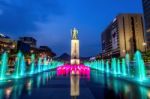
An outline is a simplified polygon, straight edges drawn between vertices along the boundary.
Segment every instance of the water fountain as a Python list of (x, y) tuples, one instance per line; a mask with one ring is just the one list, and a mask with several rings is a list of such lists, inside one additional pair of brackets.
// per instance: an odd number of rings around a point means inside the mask
[(122, 75), (125, 76), (127, 75), (126, 66), (125, 60), (126, 59), (122, 58)]
[(140, 51), (137, 51), (135, 54), (135, 58), (134, 56), (135, 61), (136, 71), (136, 75), (140, 81), (141, 81), (145, 80), (146, 76), (146, 73), (144, 61), (143, 59)]
[(51, 69), (51, 61), (48, 60), (47, 63), (48, 69)]
[(47, 70), (48, 68), (47, 64), (48, 66), (47, 61), (47, 60), (48, 59), (44, 58), (43, 65), (43, 71)]
[(95, 60), (92, 64), (92, 68), (95, 69), (100, 70), (101, 65), (100, 62), (100, 61)]
[(117, 74), (121, 74), (120, 61), (118, 58), (117, 63)]
[(2, 54), (1, 62), (0, 67), (0, 80), (2, 80), (6, 79), (6, 75), (8, 67), (7, 62), (8, 64), (8, 56), (6, 52)]
[[(101, 61), (99, 60), (96, 61), (96, 59), (93, 64), (92, 64), (94, 69), (96, 69), (101, 70), (102, 68)], [(97, 64), (97, 66), (94, 65)]]
[(50, 61), (45, 58), (44, 59), (43, 63), (41, 58), (38, 59), (38, 63), (36, 66), (35, 61), (35, 56), (33, 53), (31, 56), (31, 61), (29, 67), (30, 68), (27, 68), (25, 58), (23, 54), (22, 54), (20, 50), (17, 54), (15, 61), (13, 72), (14, 73), (9, 73), (11, 74), (7, 75), (8, 69), (8, 54), (6, 52), (2, 54), (0, 62), (0, 81), (2, 81), (6, 79), (19, 78), (25, 77), (31, 75), (45, 71), (50, 69), (54, 69), (58, 67), (64, 63), (62, 62), (54, 61)]
[(128, 53), (127, 53), (125, 57), (126, 64), (127, 68), (127, 73), (129, 77), (130, 75), (130, 57)]
[(34, 74), (35, 72), (35, 55), (33, 54), (32, 53), (31, 57), (30, 70), (30, 74)]
[(40, 73), (41, 72), (41, 68), (42, 60), (40, 57), (38, 60), (37, 69), (37, 73)]
[(23, 55), (21, 59), (21, 63), (20, 66), (21, 64), (20, 69), (20, 76), (23, 77), (21, 76), (26, 76), (26, 65), (25, 60)]
[(106, 72), (109, 73), (110, 72), (109, 67), (109, 61), (106, 61)]
[(15, 68), (15, 72), (14, 76), (15, 78), (19, 78), (20, 76), (21, 67), (22, 59), (22, 53), (20, 52), (18, 52), (16, 60)]
[(57, 75), (71, 74), (73, 72), (75, 74), (85, 75), (89, 75), (90, 73), (90, 68), (84, 65), (74, 65), (66, 64), (57, 68)]
[(104, 60), (101, 60), (101, 65), (102, 69), (100, 69), (104, 72), (105, 69), (104, 64)]
[(113, 74), (117, 74), (116, 70), (117, 72), (117, 70), (116, 66), (117, 68), (116, 64), (117, 66), (116, 59), (117, 58), (113, 58), (112, 61), (111, 65), (112, 71)]
[(49, 64), (49, 68), (52, 69), (53, 69), (53, 61), (50, 61)]
[(99, 70), (100, 68), (99, 61), (95, 61), (94, 64), (95, 64), (95, 68)]

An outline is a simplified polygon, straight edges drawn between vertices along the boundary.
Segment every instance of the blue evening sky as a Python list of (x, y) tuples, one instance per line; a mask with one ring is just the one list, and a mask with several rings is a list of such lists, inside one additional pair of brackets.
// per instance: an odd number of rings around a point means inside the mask
[(76, 27), (79, 31), (80, 47), (81, 51), (80, 49), (81, 56), (92, 56), (98, 54), (101, 50), (101, 44), (100, 37), (101, 33), (115, 17), (117, 15), (120, 13), (142, 13), (142, 7), (141, 0), (0, 0), (0, 32), (1, 32), (13, 38), (14, 39), (16, 39), (21, 36), (32, 36), (37, 39), (38, 46), (41, 45), (47, 45), (59, 55), (65, 52), (70, 53), (70, 50), (71, 28)]

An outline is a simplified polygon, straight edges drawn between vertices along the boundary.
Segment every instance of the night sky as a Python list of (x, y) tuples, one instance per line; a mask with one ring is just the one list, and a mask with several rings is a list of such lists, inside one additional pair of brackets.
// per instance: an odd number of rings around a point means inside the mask
[(70, 50), (71, 28), (76, 27), (79, 31), (80, 46), (81, 52), (80, 50), (81, 56), (92, 56), (97, 54), (101, 51), (100, 36), (101, 33), (115, 17), (117, 15), (120, 13), (142, 13), (142, 7), (141, 0), (0, 0), (0, 32), (5, 34), (9, 36), (14, 39), (18, 39), (18, 37), (23, 36), (31, 36), (37, 39), (38, 46), (41, 45), (47, 45), (55, 52), (59, 55), (65, 52), (70, 53)]

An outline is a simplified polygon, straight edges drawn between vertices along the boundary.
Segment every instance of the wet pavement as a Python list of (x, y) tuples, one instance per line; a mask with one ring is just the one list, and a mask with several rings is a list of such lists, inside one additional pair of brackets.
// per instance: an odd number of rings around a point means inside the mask
[(150, 98), (150, 88), (149, 88), (132, 83), (124, 81), (111, 77), (107, 77), (107, 75), (101, 73), (91, 69), (91, 74), (90, 72), (89, 77), (72, 75), (72, 76), (67, 75), (63, 76), (57, 76), (56, 72), (54, 71), (50, 71), (39, 74), (29, 78), (9, 81), (4, 85), (0, 84), (0, 99), (146, 99)]

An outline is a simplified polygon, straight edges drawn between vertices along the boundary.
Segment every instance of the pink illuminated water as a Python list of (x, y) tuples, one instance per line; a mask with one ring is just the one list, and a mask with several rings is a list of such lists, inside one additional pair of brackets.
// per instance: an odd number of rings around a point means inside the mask
[(71, 65), (67, 64), (62, 66), (61, 66), (57, 68), (57, 75), (59, 76), (60, 75), (69, 74), (73, 74), (86, 75), (90, 75), (90, 68), (84, 65)]

